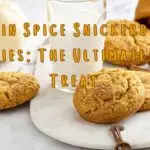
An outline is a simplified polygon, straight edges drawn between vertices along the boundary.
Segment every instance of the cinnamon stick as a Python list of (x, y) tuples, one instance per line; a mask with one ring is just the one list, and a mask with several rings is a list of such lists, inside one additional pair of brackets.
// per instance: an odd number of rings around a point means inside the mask
[(115, 126), (111, 126), (110, 130), (112, 133), (112, 134), (115, 139), (117, 144), (116, 145), (114, 149), (115, 150), (132, 150), (132, 149), (129, 143), (123, 141), (123, 139), (121, 135), (122, 127), (123, 126), (118, 125), (120, 126), (116, 125)]
[(128, 70), (139, 71), (149, 72), (150, 74), (150, 69), (146, 69), (139, 67), (135, 65), (130, 65), (132, 66), (127, 67)]

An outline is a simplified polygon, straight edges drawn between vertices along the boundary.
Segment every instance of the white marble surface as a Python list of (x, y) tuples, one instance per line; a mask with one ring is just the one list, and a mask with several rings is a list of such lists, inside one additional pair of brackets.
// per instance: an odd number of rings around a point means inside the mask
[[(0, 112), (0, 149), (5, 150), (56, 150), (78, 150), (82, 149), (83, 150), (82, 148), (73, 147), (56, 141), (40, 132), (35, 128), (31, 121), (31, 119), (29, 113), (29, 104), (20, 107), (9, 111)], [(46, 16), (44, 17), (45, 12), (43, 8), (44, 6), (45, 8), (45, 0), (12, 0), (19, 4), (22, 9), (32, 21), (33, 22), (37, 21), (38, 22), (45, 21)], [(24, 67), (25, 71), (30, 72), (34, 71), (33, 70), (34, 66), (30, 65), (32, 66), (28, 66)], [(39, 41), (43, 40), (43, 37), (40, 37), (37, 41), (33, 41), (36, 46), (38, 42)], [(3, 67), (1, 66), (0, 66), (1, 69)]]
[(70, 146), (56, 141), (51, 138), (48, 137), (42, 133), (37, 130), (32, 123), (30, 118), (29, 109), (29, 104), (27, 104), (23, 106), (16, 109), (14, 109), (10, 111), (5, 111), (0, 113), (0, 145), (2, 146), (0, 146), (2, 150), (47, 150), (51, 150), (49, 149), (56, 150), (80, 150), (80, 148), (74, 148)]
[[(93, 148), (98, 149), (100, 148), (111, 149), (114, 147), (115, 143), (109, 131), (110, 126), (103, 125), (90, 123), (86, 121), (75, 111), (72, 100), (74, 96), (70, 93), (61, 92), (60, 90), (56, 89), (50, 88), (50, 80), (48, 77), (52, 70), (50, 69), (52, 64), (46, 57), (44, 63), (40, 63), (39, 58), (38, 59), (35, 74), (40, 84), (41, 90), (39, 94), (36, 98), (31, 101), (30, 108), (30, 112), (31, 118), (36, 127), (45, 134), (58, 140), (69, 144), (89, 148)], [(122, 134), (123, 139), (131, 144), (133, 148), (141, 148), (150, 146), (150, 130), (149, 125), (150, 127), (150, 122), (149, 118), (150, 112), (144, 112), (142, 113), (138, 113), (124, 121), (119, 122), (124, 125), (125, 129), (121, 134)], [(102, 65), (106, 68), (116, 68), (116, 66), (105, 63)], [(48, 56), (48, 52), (44, 55)], [(146, 138), (140, 138), (144, 136)], [(142, 67), (147, 67), (146, 65)]]
[[(84, 120), (76, 111), (74, 108), (72, 100), (74, 96), (70, 93), (61, 92), (60, 90), (56, 89), (50, 88), (50, 81), (48, 77), (52, 70), (46, 68), (51, 68), (51, 63), (47, 62), (43, 63), (38, 63), (37, 68), (35, 74), (41, 86), (41, 90), (39, 94), (36, 98), (31, 101), (30, 108), (30, 112), (31, 118), (36, 127), (45, 134), (58, 140), (73, 145), (89, 148), (93, 148), (97, 149), (102, 148), (109, 149), (113, 149), (115, 142), (113, 139), (109, 130), (110, 126), (106, 125), (94, 124)], [(131, 117), (126, 120), (119, 122), (124, 125), (125, 129), (121, 134), (122, 134), (123, 139), (131, 144), (133, 148), (141, 148), (150, 146), (150, 120), (149, 115), (150, 117), (150, 112), (145, 112), (141, 113), (138, 113)], [(104, 67), (115, 67), (108, 64), (104, 64)], [(146, 138), (140, 138), (144, 136)]]
[[(66, 144), (61, 143), (45, 135), (36, 129), (31, 120), (30, 116), (29, 103), (26, 103), (26, 104), (20, 107), (11, 110), (3, 111), (0, 112), (0, 146), (2, 150), (50, 150), (50, 149), (55, 150), (80, 150), (80, 148), (70, 146)], [(2, 71), (17, 71), (19, 67), (13, 64), (1, 64), (0, 69)], [(33, 72), (35, 66), (31, 64), (32, 65), (24, 65), (26, 64), (22, 65), (22, 71), (30, 73), (34, 73)]]

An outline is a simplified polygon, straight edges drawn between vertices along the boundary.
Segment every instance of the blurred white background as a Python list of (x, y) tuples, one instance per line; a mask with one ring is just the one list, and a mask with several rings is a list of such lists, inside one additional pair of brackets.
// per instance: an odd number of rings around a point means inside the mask
[[(21, 8), (22, 10), (32, 22), (45, 22), (47, 18), (46, 17), (46, 6), (47, 0), (11, 0), (17, 3)], [(108, 7), (108, 11), (111, 8), (115, 7), (114, 11), (113, 9), (113, 14), (108, 12), (108, 17), (113, 17), (117, 15), (120, 18), (130, 18), (133, 13), (134, 10), (137, 4), (138, 0), (107, 0)], [(130, 15), (128, 16), (125, 15), (130, 11)]]
[[(27, 17), (31, 22), (31, 23), (35, 23), (40, 24), (47, 23), (47, 10), (46, 12), (47, 4), (47, 0), (11, 0), (15, 2), (16, 2)], [(108, 10), (107, 15), (107, 19), (126, 19), (133, 20), (134, 16), (134, 12), (137, 5), (138, 0), (107, 0), (107, 6)], [(26, 45), (27, 48), (32, 48), (32, 49), (39, 45), (45, 38), (46, 37), (41, 36), (36, 36), (38, 37), (31, 38), (28, 41)], [(61, 10), (60, 11), (61, 13)]]
[(22, 10), (26, 15), (29, 19), (31, 21), (34, 23), (38, 22), (36, 23), (45, 22), (46, 20), (46, 1), (48, 0), (11, 0), (17, 3), (20, 7)]

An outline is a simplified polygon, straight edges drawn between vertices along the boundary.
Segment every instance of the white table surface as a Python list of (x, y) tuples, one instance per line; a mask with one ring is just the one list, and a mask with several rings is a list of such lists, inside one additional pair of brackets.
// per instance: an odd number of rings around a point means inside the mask
[[(0, 112), (0, 149), (3, 150), (80, 150), (84, 148), (79, 148), (67, 145), (59, 142), (45, 135), (36, 129), (32, 123), (31, 120), (29, 112), (29, 103), (26, 104), (13, 110), (12, 110)], [(29, 19), (36, 23), (45, 21), (46, 17), (46, 13), (44, 9), (45, 5), (45, 0), (12, 0), (17, 2), (18, 4), (27, 15)], [(24, 68), (26, 72), (32, 72), (34, 67), (33, 65), (28, 66), (24, 65)], [(36, 46), (38, 42), (37, 41), (43, 40), (42, 36), (33, 42)], [(2, 66), (0, 66), (1, 70)]]

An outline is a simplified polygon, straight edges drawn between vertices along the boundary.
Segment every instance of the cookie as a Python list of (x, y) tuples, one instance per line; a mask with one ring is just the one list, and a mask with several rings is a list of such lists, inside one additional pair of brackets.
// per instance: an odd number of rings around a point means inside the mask
[[(113, 64), (121, 66), (140, 65), (148, 63), (149, 60), (150, 62), (150, 30), (147, 30), (147, 32), (145, 36), (143, 36), (139, 35), (140, 24), (136, 22), (132, 21), (122, 20), (110, 21), (107, 22), (108, 30), (108, 34), (106, 37), (104, 47), (104, 55), (105, 61), (106, 61)], [(126, 35), (124, 37), (121, 33), (121, 27), (123, 24), (127, 25), (129, 28), (129, 25), (133, 24), (136, 25), (136, 32), (139, 34), (136, 36), (131, 36), (131, 33), (130, 35), (129, 30), (126, 31)], [(111, 25), (116, 25), (117, 27), (118, 35), (116, 36), (112, 36), (110, 33)]]
[(127, 71), (123, 70), (115, 70), (105, 69), (103, 70), (93, 74), (95, 78), (95, 86), (91, 86), (90, 81), (89, 83), (86, 87), (82, 87), (78, 86), (76, 89), (73, 99), (74, 105), (76, 109), (83, 118), (89, 121), (97, 123), (107, 124), (119, 122), (121, 120), (133, 114), (139, 110), (144, 102), (144, 87), (140, 79), (132, 72)]
[(141, 80), (144, 86), (145, 90), (145, 101), (143, 105), (142, 106), (139, 111), (145, 111), (150, 110), (150, 73), (138, 71), (135, 71), (135, 73)]
[(15, 107), (32, 99), (38, 93), (39, 89), (39, 85), (37, 81), (33, 75), (23, 73), (19, 72), (0, 72), (0, 110), (7, 109)]

